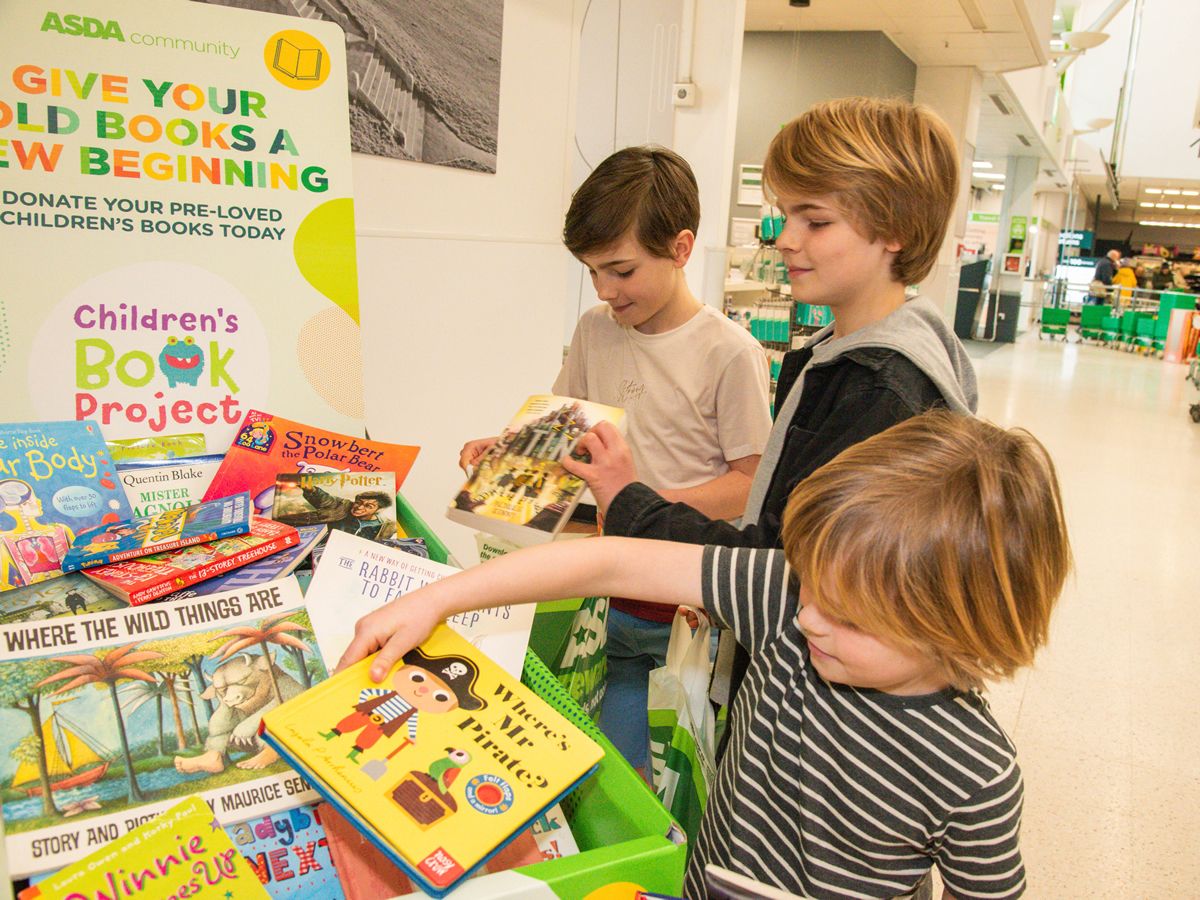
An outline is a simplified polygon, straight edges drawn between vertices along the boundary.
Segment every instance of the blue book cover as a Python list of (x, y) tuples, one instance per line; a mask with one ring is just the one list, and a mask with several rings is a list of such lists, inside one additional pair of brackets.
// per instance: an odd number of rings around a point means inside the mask
[(0, 591), (35, 584), (62, 575), (61, 564), (79, 533), (130, 518), (133, 514), (96, 421), (0, 423)]
[(248, 533), (250, 529), (251, 509), (249, 493), (243, 493), (162, 512), (152, 516), (135, 517), (90, 532), (77, 537), (62, 561), (62, 572), (69, 572), (118, 562)]
[(204, 596), (251, 587), (291, 574), (325, 537), (327, 530), (326, 525), (299, 526), (299, 544), (223, 575), (208, 579), (161, 598), (167, 602), (198, 596)]

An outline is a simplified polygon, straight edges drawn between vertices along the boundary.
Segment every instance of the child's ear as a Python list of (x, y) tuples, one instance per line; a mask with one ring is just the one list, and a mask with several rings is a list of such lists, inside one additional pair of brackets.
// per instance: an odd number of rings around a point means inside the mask
[(892, 253), (898, 253), (904, 248), (901, 242), (893, 240), (887, 241), (885, 240), (884, 245), (885, 251)]
[(681, 268), (687, 263), (694, 248), (695, 242), (695, 234), (689, 229), (684, 229), (678, 233), (672, 242), (671, 247), (674, 262), (677, 268)]

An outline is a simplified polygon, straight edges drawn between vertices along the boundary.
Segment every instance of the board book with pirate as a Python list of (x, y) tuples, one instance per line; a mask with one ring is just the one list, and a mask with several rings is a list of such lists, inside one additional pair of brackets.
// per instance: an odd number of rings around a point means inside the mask
[(444, 895), (591, 773), (604, 754), (600, 747), (533, 692), (443, 624), (376, 684), (369, 677), (370, 656), (263, 716), (261, 735), (271, 745), (426, 892), (438, 898)]

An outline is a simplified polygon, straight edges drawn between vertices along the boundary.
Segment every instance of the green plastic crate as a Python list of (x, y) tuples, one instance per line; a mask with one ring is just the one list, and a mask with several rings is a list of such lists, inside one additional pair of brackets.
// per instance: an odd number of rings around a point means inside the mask
[(396, 504), (397, 522), (401, 530), (405, 532), (407, 536), (424, 539), (431, 560), (444, 564), (453, 564), (450, 553), (445, 545), (401, 493), (397, 492), (396, 497)]
[(688, 852), (683, 833), (640, 776), (632, 768), (569, 695), (535, 653), (527, 652), (522, 681), (601, 746), (605, 753), (596, 772), (561, 802), (581, 853), (519, 868), (513, 871), (545, 883), (560, 899), (580, 898), (601, 887), (618, 882), (631, 882), (648, 891), (680, 895)]

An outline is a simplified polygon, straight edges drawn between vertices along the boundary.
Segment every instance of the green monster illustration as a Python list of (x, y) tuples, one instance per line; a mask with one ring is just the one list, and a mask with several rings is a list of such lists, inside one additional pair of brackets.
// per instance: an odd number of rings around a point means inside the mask
[(173, 388), (180, 384), (197, 385), (204, 366), (204, 355), (191, 336), (187, 336), (182, 341), (171, 335), (159, 356), (159, 368), (168, 380), (169, 387)]
[(450, 747), (446, 747), (447, 756), (432, 763), (427, 770), (428, 775), (439, 785), (443, 792), (448, 791), (463, 767), (471, 761), (471, 756), (467, 751)]

